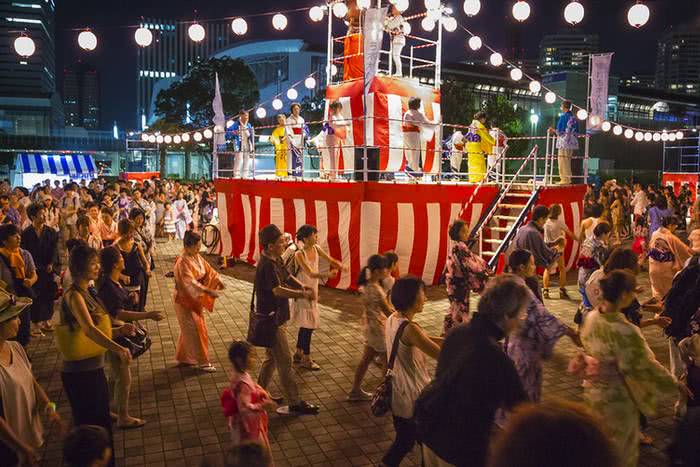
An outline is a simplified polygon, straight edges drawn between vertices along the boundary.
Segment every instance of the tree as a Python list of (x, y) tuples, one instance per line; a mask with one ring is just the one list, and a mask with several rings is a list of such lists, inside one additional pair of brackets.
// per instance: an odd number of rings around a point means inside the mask
[(462, 82), (450, 81), (446, 81), (441, 88), (441, 110), (443, 122), (451, 124), (465, 125), (469, 125), (473, 118), (474, 113), (478, 110), (475, 97), (471, 90)]
[[(525, 124), (528, 114), (526, 110), (516, 106), (505, 96), (499, 94), (487, 100), (483, 109), (487, 115), (489, 125), (500, 128), (508, 137), (517, 137), (525, 135)], [(511, 156), (521, 156), (527, 149), (528, 143), (524, 141), (512, 141), (508, 143), (509, 147), (508, 152)]]

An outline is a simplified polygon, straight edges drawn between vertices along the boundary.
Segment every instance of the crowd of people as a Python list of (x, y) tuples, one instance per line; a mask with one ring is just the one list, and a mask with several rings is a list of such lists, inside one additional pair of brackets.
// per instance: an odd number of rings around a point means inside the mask
[[(561, 466), (632, 467), (638, 464), (639, 445), (654, 442), (645, 432), (648, 417), (657, 413), (661, 398), (673, 398), (679, 425), (670, 453), (672, 465), (698, 465), (697, 441), (700, 343), (700, 263), (700, 205), (692, 206), (690, 190), (685, 186), (678, 197), (671, 190), (622, 185), (610, 180), (597, 192), (590, 186), (584, 201), (586, 217), (576, 232), (566, 226), (560, 205), (533, 207), (529, 223), (520, 228), (506, 254), (507, 271), (496, 275), (470, 245), (468, 223), (456, 219), (448, 230), (453, 242), (443, 275), (448, 301), (439, 336), (430, 335), (416, 320), (426, 305), (425, 283), (418, 278), (400, 275), (395, 251), (370, 256), (357, 281), (363, 305), (363, 346), (347, 402), (389, 407), (396, 436), (378, 465), (397, 467), (417, 445), (424, 466)], [(158, 266), (155, 238), (173, 236), (182, 242), (182, 252), (167, 275), (175, 279), (174, 310), (180, 330), (174, 360), (201, 372), (218, 371), (210, 359), (206, 318), (225, 285), (218, 273), (201, 255), (201, 230), (214, 216), (213, 189), (207, 182), (191, 185), (165, 180), (114, 183), (96, 182), (45, 184), (28, 191), (2, 184), (0, 196), (0, 368), (0, 456), (9, 465), (37, 465), (43, 440), (43, 423), (62, 423), (54, 404), (33, 376), (25, 348), (31, 340), (52, 332), (63, 363), (61, 381), (71, 409), (74, 429), (64, 439), (64, 459), (68, 466), (114, 466), (112, 429), (138, 429), (148, 422), (130, 414), (131, 368), (152, 342), (142, 321), (161, 321), (166, 315), (149, 307), (147, 293), (151, 276)], [(320, 409), (302, 398), (294, 368), (322, 371), (312, 357), (312, 335), (320, 327), (319, 284), (343, 271), (343, 264), (320, 248), (316, 226), (301, 225), (293, 239), (273, 224), (259, 230), (261, 253), (256, 269), (247, 334), (229, 344), (231, 378), (220, 400), (232, 434), (227, 466), (273, 466), (268, 427), (268, 411), (301, 416), (318, 414)], [(564, 336), (579, 349), (568, 369), (583, 381), (583, 403), (542, 401), (543, 365)], [(560, 299), (570, 300), (564, 257), (569, 240), (581, 243), (577, 265), (581, 304), (573, 322), (567, 324), (547, 310), (550, 284), (558, 280)], [(658, 361), (639, 329), (657, 325), (667, 334), (671, 359), (667, 368)], [(373, 362), (388, 372), (388, 392), (362, 386)], [(652, 298), (640, 302), (637, 276), (648, 270)], [(276, 369), (282, 395), (268, 392)], [(293, 353), (286, 336), (291, 326), (298, 335)], [(257, 369), (254, 346), (266, 349), (264, 359)]]

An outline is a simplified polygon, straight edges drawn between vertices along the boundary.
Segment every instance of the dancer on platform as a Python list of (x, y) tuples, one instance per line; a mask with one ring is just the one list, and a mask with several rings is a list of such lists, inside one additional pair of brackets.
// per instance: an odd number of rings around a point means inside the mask
[(350, 122), (346, 120), (342, 114), (343, 107), (340, 101), (335, 100), (329, 106), (329, 121), (325, 127), (327, 133), (326, 140), (326, 149), (328, 153), (329, 161), (328, 165), (324, 164), (324, 168), (331, 179), (338, 178), (339, 172), (339, 161), (343, 154), (343, 144), (346, 140), (347, 134), (350, 128)]
[(303, 176), (303, 152), (306, 138), (308, 137), (309, 131), (304, 119), (300, 114), (301, 110), (301, 105), (295, 101), (290, 107), (291, 113), (287, 120), (287, 125), (290, 135), (288, 142), (290, 146), (290, 153), (288, 159), (288, 173), (295, 177), (299, 177)]
[(465, 142), (463, 133), (460, 131), (455, 131), (450, 139), (450, 143), (451, 147), (450, 152), (450, 164), (452, 172), (459, 178), (460, 177), (461, 167), (463, 159)]
[[(311, 338), (313, 331), (320, 326), (320, 315), (318, 307), (318, 293), (319, 279), (327, 279), (336, 275), (338, 271), (342, 268), (342, 264), (328, 255), (318, 244), (318, 236), (317, 229), (310, 225), (303, 225), (297, 232), (296, 239), (303, 244), (303, 248), (295, 253), (294, 259), (298, 270), (296, 278), (303, 286), (312, 290), (314, 295), (311, 299), (304, 297), (292, 300), (291, 320), (292, 324), (299, 326), (298, 337), (296, 347), (296, 352), (293, 358), (294, 363), (301, 364), (303, 368), (315, 371), (320, 370), (320, 366), (314, 362), (310, 355)], [(321, 273), (319, 269), (319, 256), (330, 263), (329, 273)]]
[(564, 100), (561, 105), (561, 113), (556, 129), (550, 127), (549, 131), (557, 135), (556, 147), (558, 150), (558, 167), (560, 180), (559, 184), (571, 184), (571, 178), (572, 174), (571, 167), (571, 161), (574, 151), (579, 148), (578, 139), (578, 122), (572, 111), (572, 102), (568, 100)]
[(275, 176), (281, 178), (287, 177), (288, 173), (288, 141), (289, 137), (287, 133), (286, 122), (286, 117), (283, 113), (276, 116), (277, 122), (277, 126), (270, 135), (270, 142), (274, 145), (275, 155)]
[(486, 126), (487, 117), (485, 112), (479, 110), (475, 115), (465, 138), (467, 142), (468, 164), (469, 182), (476, 183), (480, 182), (484, 178), (486, 171), (486, 158), (492, 151), (495, 141)]
[(210, 363), (208, 348), (209, 339), (205, 319), (205, 310), (212, 313), (215, 300), (224, 286), (218, 274), (212, 267), (199, 253), (201, 246), (201, 236), (191, 231), (186, 231), (183, 243), (183, 254), (177, 258), (174, 268), (175, 290), (173, 299), (177, 318), (180, 328), (180, 334), (177, 342), (176, 359), (179, 363), (187, 365), (196, 365), (199, 370), (207, 372), (215, 372), (216, 368)]
[(422, 149), (423, 142), (426, 142), (433, 138), (433, 133), (436, 122), (430, 121), (420, 109), (422, 104), (421, 99), (417, 97), (411, 97), (408, 102), (408, 109), (403, 116), (403, 123), (402, 127), (404, 139), (404, 150), (406, 158), (406, 166), (405, 171), (410, 176), (422, 172), (425, 155)]
[(402, 68), (402, 62), (401, 53), (406, 43), (404, 27), (405, 20), (396, 6), (392, 4), (390, 7), (390, 16), (387, 17), (385, 21), (385, 28), (389, 33), (391, 37), (391, 55), (394, 66), (394, 76), (399, 77), (403, 77)]
[(255, 141), (255, 136), (254, 129), (249, 121), (249, 113), (245, 110), (240, 110), (238, 120), (234, 122), (230, 129), (232, 136), (234, 151), (234, 162), (233, 177), (235, 178), (240, 174), (241, 179), (249, 176), (251, 162), (254, 165)]

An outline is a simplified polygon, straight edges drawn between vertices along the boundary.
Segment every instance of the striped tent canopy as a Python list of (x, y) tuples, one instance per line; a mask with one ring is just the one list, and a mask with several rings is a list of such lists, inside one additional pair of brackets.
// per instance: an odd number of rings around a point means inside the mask
[(97, 171), (93, 157), (94, 156), (81, 154), (55, 154), (33, 153), (19, 153), (17, 157), (16, 167), (18, 172), (25, 173), (52, 174), (62, 176), (81, 176), (94, 174)]

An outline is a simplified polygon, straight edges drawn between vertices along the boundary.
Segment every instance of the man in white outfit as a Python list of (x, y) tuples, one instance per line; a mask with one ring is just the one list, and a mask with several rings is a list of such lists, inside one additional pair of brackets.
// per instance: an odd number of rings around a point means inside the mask
[(234, 162), (233, 177), (235, 178), (240, 174), (240, 178), (247, 178), (250, 171), (250, 165), (254, 156), (255, 149), (254, 136), (254, 130), (249, 121), (249, 113), (245, 110), (239, 111), (239, 118), (228, 131), (232, 134), (234, 149)]
[(408, 108), (403, 117), (403, 123), (404, 149), (407, 162), (406, 172), (411, 176), (411, 172), (420, 172), (423, 164), (422, 143), (432, 138), (432, 132), (436, 123), (429, 120), (420, 109), (421, 105), (421, 99), (417, 97), (411, 97), (408, 102)]

